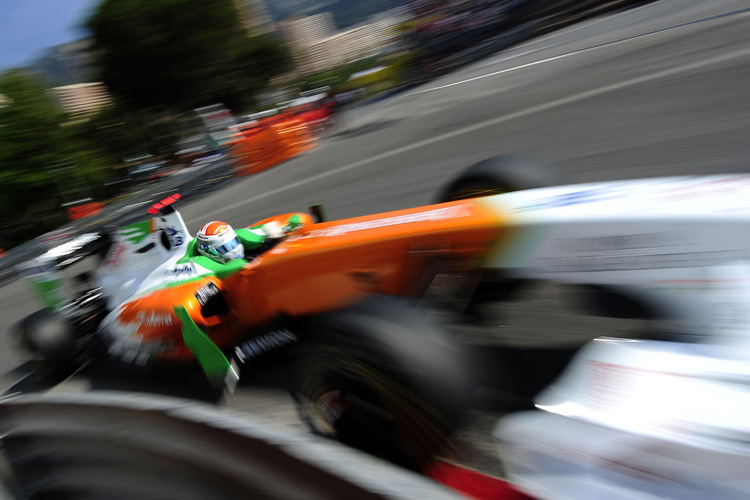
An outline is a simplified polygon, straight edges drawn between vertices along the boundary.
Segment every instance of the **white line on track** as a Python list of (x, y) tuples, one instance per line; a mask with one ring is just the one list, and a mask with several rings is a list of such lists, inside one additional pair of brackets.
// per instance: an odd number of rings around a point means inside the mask
[[(629, 37), (622, 39), (604, 43), (532, 62), (488, 73), (456, 82), (407, 93), (402, 95), (405, 97), (414, 96), (468, 83), (474, 81), (531, 67), (551, 62), (598, 49), (612, 46), (642, 39), (646, 37), (658, 35), (675, 30), (693, 25), (699, 22), (703, 22), (721, 18), (717, 16), (713, 16), (704, 20), (695, 21), (653, 31)], [(560, 44), (559, 43), (546, 47), (542, 47), (538, 49), (534, 49), (516, 56), (510, 56), (508, 60), (548, 48), (552, 48)], [(732, 14), (743, 16), (749, 13), (745, 10)], [(479, 66), (475, 69), (488, 65), (504, 62), (506, 60), (500, 60), (495, 63), (489, 63)]]
[[(633, 86), (692, 71), (728, 61), (732, 59), (750, 56), (750, 48), (745, 48), (692, 63), (678, 66), (575, 94), (543, 103), (521, 110), (491, 119), (378, 154), (304, 179), (222, 207), (222, 210), (231, 210), (252, 202), (273, 196), (279, 193), (365, 166), (372, 163), (416, 149), (434, 144), (485, 128), (497, 125), (530, 115)], [(205, 214), (202, 218), (189, 221), (194, 222), (205, 219)]]
[[(535, 53), (553, 48), (562, 44), (562, 42), (558, 42), (553, 44), (540, 47), (522, 52), (517, 54), (509, 55), (502, 57), (498, 59), (486, 62), (471, 69), (477, 69), (498, 64), (512, 60)], [(426, 92), (431, 89), (420, 91), (416, 92)]]

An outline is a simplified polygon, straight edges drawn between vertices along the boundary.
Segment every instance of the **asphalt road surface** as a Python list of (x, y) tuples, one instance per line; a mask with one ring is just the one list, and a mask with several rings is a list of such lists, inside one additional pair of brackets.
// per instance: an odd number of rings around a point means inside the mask
[[(750, 13), (746, 1), (661, 0), (632, 10), (595, 18), (504, 51), (425, 85), (375, 103), (350, 110), (340, 118), (338, 127), (316, 150), (182, 207), (183, 216), (191, 230), (216, 217), (241, 226), (277, 213), (304, 210), (311, 204), (324, 202), (329, 218), (342, 218), (427, 204), (447, 181), (468, 164), (496, 154), (530, 154), (554, 164), (570, 183), (671, 175), (750, 172)], [(475, 408), (459, 440), (465, 462), (489, 472), (501, 472), (488, 436), (498, 415), (528, 405), (528, 397), (557, 371), (582, 342), (600, 335), (641, 335), (644, 324), (583, 316), (567, 306), (576, 299), (549, 286), (530, 292), (528, 299), (489, 311), (490, 320), (484, 328), (463, 329), (458, 333), (479, 357)], [(281, 360), (271, 359), (249, 374), (225, 405), (246, 411), (272, 425), (296, 432), (304, 431), (286, 391), (289, 371)], [(61, 391), (122, 388), (190, 396), (189, 383), (168, 379), (153, 380), (130, 374), (124, 377), (88, 369), (50, 390)], [(37, 307), (24, 283), (15, 282), (0, 289), (0, 329), (4, 330)], [(28, 371), (6, 335), (0, 352), (1, 384), (9, 391), (42, 389), (28, 377)], [(522, 381), (522, 391), (507, 393), (509, 377)]]

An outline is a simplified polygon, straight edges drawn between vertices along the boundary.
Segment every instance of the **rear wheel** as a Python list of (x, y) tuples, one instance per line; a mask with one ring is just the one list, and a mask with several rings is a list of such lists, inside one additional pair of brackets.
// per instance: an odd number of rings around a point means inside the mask
[(313, 431), (407, 467), (420, 469), (433, 455), (451, 450), (450, 436), (463, 414), (469, 391), (468, 372), (458, 348), (446, 333), (394, 300), (381, 296), (345, 310), (308, 319), (301, 330), (303, 342), (296, 349), (297, 374), (296, 395), (302, 417)]
[(473, 164), (456, 177), (443, 191), (438, 198), (437, 203), (505, 193), (522, 190), (546, 187), (559, 184), (557, 175), (549, 166), (537, 159), (517, 156), (495, 156)]

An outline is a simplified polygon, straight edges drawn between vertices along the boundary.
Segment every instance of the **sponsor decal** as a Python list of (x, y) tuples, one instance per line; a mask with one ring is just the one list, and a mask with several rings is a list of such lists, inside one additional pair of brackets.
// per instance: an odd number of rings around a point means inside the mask
[(172, 267), (167, 270), (167, 274), (173, 277), (178, 277), (191, 276), (197, 274), (196, 270), (191, 263), (181, 265)]
[(150, 234), (151, 226), (151, 220), (148, 220), (124, 226), (120, 231), (120, 236), (134, 244), (138, 244)]
[(159, 313), (155, 311), (148, 313), (144, 311), (139, 311), (136, 316), (137, 321), (143, 326), (150, 328), (157, 328), (167, 326), (172, 326), (174, 323), (173, 315), (170, 313)]
[(114, 268), (118, 268), (122, 263), (122, 257), (127, 246), (121, 243), (117, 243), (113, 248), (110, 254), (105, 263), (105, 265)]
[(294, 343), (299, 339), (290, 331), (285, 329), (280, 329), (253, 338), (245, 342), (239, 346), (235, 347), (235, 353), (238, 360), (243, 363), (262, 354), (277, 348)]
[(514, 211), (529, 211), (564, 207), (592, 203), (615, 198), (620, 194), (612, 189), (607, 189), (600, 187), (562, 193), (549, 197), (536, 200), (531, 204), (516, 208)]
[(472, 214), (467, 205), (459, 205), (450, 207), (403, 215), (381, 219), (345, 224), (325, 229), (315, 230), (303, 235), (293, 236), (286, 241), (291, 241), (308, 238), (317, 237), (339, 236), (353, 232), (419, 222), (426, 222), (470, 216)]
[(208, 284), (204, 286), (197, 290), (195, 296), (201, 306), (205, 306), (211, 298), (219, 294), (219, 290), (217, 286), (213, 282), (209, 282)]
[(119, 359), (127, 363), (139, 366), (146, 366), (153, 355), (153, 353), (149, 351), (136, 348), (131, 348), (117, 344), (113, 344), (106, 353), (111, 356)]
[[(105, 324), (102, 333), (108, 343), (107, 354), (124, 362), (137, 365), (146, 365), (155, 354), (162, 352), (173, 347), (173, 340), (161, 338), (157, 341), (145, 341), (138, 331), (139, 327), (145, 324), (152, 326), (158, 324), (170, 324), (174, 321), (171, 314), (164, 313), (140, 311), (136, 316), (136, 322), (125, 322), (118, 316), (110, 323)], [(124, 305), (116, 312), (119, 316), (123, 311)], [(139, 320), (142, 324), (138, 325)]]
[(172, 248), (182, 246), (185, 240), (183, 231), (168, 226), (164, 229), (170, 242)]

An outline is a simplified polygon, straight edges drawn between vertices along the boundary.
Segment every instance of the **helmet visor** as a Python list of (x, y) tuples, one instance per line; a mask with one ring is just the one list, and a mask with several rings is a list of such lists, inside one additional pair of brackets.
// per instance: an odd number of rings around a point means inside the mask
[(222, 245), (215, 248), (215, 250), (219, 255), (223, 255), (237, 247), (240, 243), (236, 237)]

